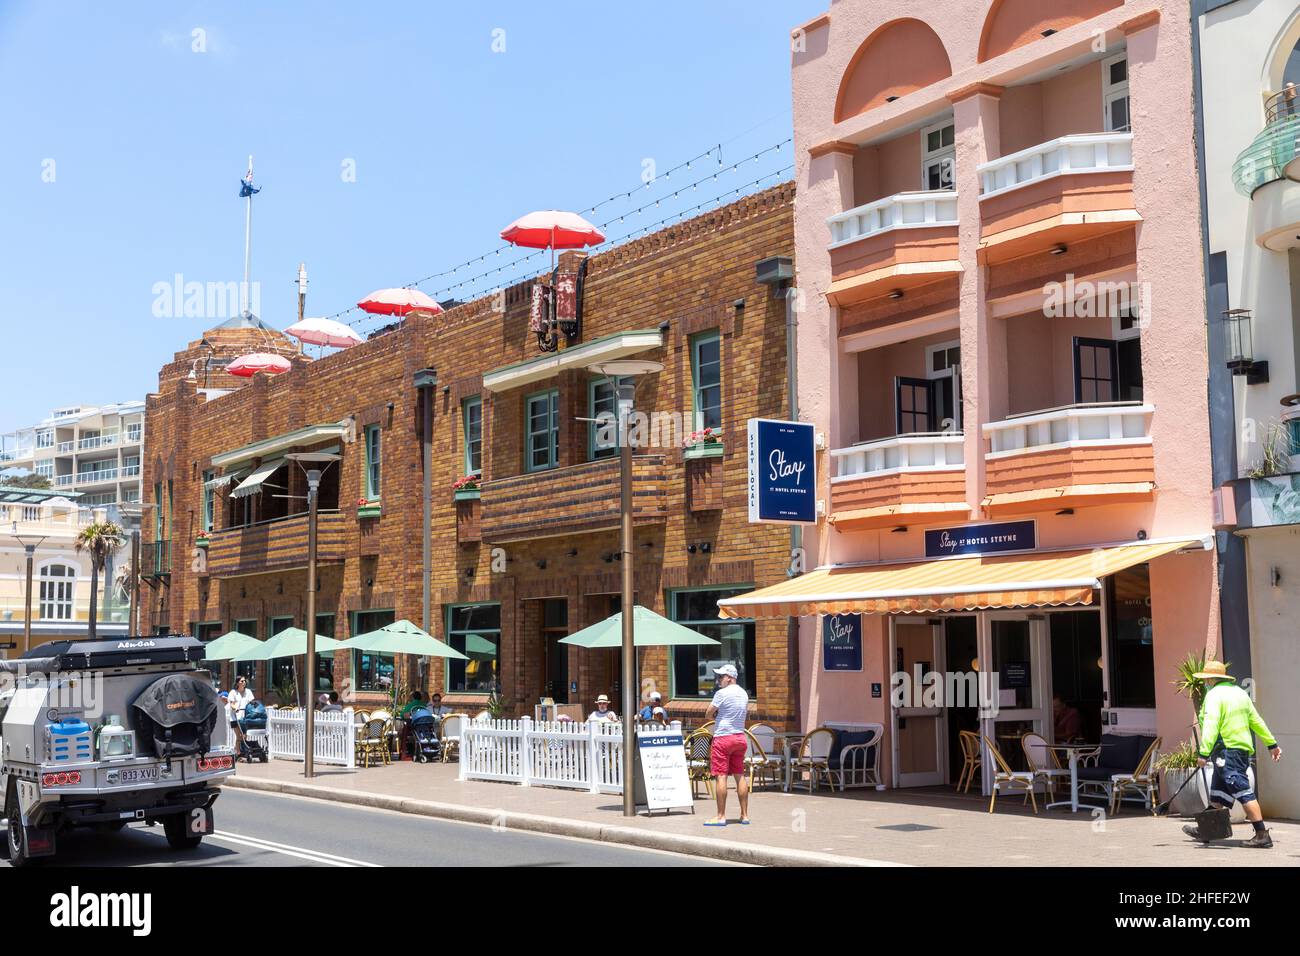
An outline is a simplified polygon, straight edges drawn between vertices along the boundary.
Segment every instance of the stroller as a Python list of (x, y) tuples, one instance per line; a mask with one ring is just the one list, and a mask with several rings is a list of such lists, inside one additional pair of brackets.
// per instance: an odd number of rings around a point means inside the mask
[(437, 762), (441, 756), (441, 744), (438, 735), (438, 721), (430, 709), (421, 707), (410, 712), (406, 720), (406, 730), (408, 749), (416, 762)]
[[(253, 700), (248, 703), (244, 712), (244, 717), (239, 720), (239, 725), (242, 732), (238, 756), (250, 763), (254, 760), (261, 762), (268, 762), (269, 756), (265, 742), (265, 732), (267, 724), (267, 714), (265, 705), (261, 701)], [(250, 731), (261, 731), (254, 736), (250, 736)]]

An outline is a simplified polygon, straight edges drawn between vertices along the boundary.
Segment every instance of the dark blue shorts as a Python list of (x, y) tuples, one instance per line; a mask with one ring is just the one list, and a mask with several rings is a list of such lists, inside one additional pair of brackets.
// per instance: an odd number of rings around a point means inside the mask
[(1234, 802), (1248, 803), (1255, 800), (1256, 796), (1251, 786), (1248, 774), (1250, 754), (1243, 750), (1226, 749), (1217, 752), (1210, 759), (1213, 772), (1210, 793), (1211, 801), (1217, 805), (1230, 808)]

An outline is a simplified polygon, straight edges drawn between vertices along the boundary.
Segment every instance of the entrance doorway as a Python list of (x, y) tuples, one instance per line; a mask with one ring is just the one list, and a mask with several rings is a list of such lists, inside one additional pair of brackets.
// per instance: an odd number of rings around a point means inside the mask
[[(946, 715), (943, 706), (927, 706), (923, 693), (925, 676), (932, 671), (943, 672), (945, 668), (942, 624), (894, 618), (891, 622), (891, 658), (896, 674), (904, 675), (902, 700), (895, 699), (892, 710), (894, 773), (895, 785), (901, 787), (925, 786), (943, 784), (946, 778), (945, 762), (941, 757), (944, 748)], [(890, 695), (895, 693), (893, 680)]]
[(545, 599), (542, 603), (542, 625), (541, 630), (544, 658), (545, 694), (558, 704), (569, 704), (569, 647), (558, 642), (569, 634), (568, 625), (567, 601), (563, 599)]

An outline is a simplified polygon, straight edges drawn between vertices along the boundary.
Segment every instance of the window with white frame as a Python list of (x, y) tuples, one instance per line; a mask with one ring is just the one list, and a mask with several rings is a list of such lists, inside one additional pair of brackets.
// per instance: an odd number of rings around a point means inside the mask
[(604, 377), (591, 380), (589, 395), (589, 417), (595, 420), (589, 423), (589, 459), (594, 460), (618, 454), (618, 388), (631, 380), (626, 377)]
[(955, 188), (955, 126), (950, 120), (924, 128), (921, 132), (922, 158), (922, 190), (950, 190)]
[(695, 425), (695, 430), (720, 429), (722, 424), (721, 408), (722, 404), (721, 381), (721, 338), (717, 330), (699, 334), (692, 339), (691, 350)]
[(559, 390), (550, 390), (529, 396), (526, 400), (526, 471), (534, 471), (555, 467), (558, 463), (559, 437), (559, 421), (558, 412)]
[(483, 407), (481, 396), (474, 396), (464, 400), (462, 410), (464, 450), (463, 460), (464, 474), (482, 474), (482, 441)]
[(54, 432), (50, 430), (37, 432), (36, 439), (36, 448), (44, 448), (53, 447), (54, 443)]
[(54, 474), (54, 464), (52, 460), (37, 463), (35, 467), (35, 473), (43, 477), (52, 478)]
[(1131, 123), (1127, 66), (1127, 58), (1125, 52), (1102, 61), (1102, 75), (1104, 127), (1107, 132), (1126, 132), (1131, 130)]
[(74, 597), (77, 573), (76, 569), (70, 565), (59, 563), (52, 563), (41, 568), (39, 578), (39, 612), (41, 620), (69, 620), (73, 619)]

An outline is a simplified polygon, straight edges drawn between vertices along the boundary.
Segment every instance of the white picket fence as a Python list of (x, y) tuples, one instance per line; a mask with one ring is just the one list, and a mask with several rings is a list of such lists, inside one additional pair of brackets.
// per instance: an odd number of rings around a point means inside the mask
[[(350, 768), (355, 767), (355, 740), (356, 734), (353, 712), (350, 708), (339, 712), (317, 712), (314, 716), (314, 762), (339, 765)], [(270, 758), (303, 760), (305, 756), (305, 711), (301, 708), (268, 708), (267, 739)]]
[[(529, 718), (518, 720), (469, 721), (462, 730), (459, 760), (460, 780), (485, 780), (586, 790), (591, 792), (622, 794), (622, 724), (612, 721), (572, 722), (535, 722)], [(674, 725), (680, 733), (680, 723)]]

